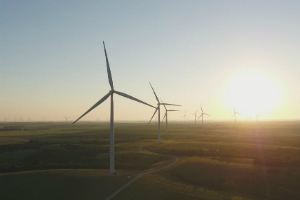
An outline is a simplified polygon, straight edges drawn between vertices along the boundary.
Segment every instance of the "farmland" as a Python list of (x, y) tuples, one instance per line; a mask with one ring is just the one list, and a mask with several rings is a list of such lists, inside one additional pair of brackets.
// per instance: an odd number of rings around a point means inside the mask
[(62, 122), (33, 123), (0, 123), (0, 187), (5, 199), (104, 199), (136, 176), (139, 172), (150, 171), (166, 165), (174, 160), (173, 156), (180, 158), (179, 162), (169, 168), (145, 176), (135, 182), (115, 197), (114, 199), (228, 199), (236, 200), (241, 199), (299, 199), (300, 171), (300, 126), (298, 122), (278, 122), (240, 123), (236, 126), (228, 122), (214, 122), (206, 123), (203, 130), (200, 124), (188, 123), (170, 123), (168, 136), (162, 128), (162, 144), (157, 145), (157, 124), (135, 123), (115, 123), (115, 159), (117, 176), (109, 176), (109, 123), (83, 122), (73, 125)]

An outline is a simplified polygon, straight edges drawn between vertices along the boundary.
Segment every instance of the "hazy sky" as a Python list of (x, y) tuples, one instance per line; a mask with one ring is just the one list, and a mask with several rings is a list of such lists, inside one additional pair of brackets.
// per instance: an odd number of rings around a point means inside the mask
[[(169, 115), (170, 120), (181, 120), (185, 110), (192, 120), (192, 114), (202, 105), (205, 112), (211, 114), (210, 120), (231, 120), (233, 105), (239, 111), (249, 112), (261, 102), (259, 112), (262, 119), (300, 119), (300, 1), (209, 1), (174, 1), (122, 1), (34, 0), (0, 0), (0, 122), (7, 116), (11, 121), (22, 116), (24, 121), (30, 116), (32, 120), (40, 120), (44, 117), (48, 120), (63, 120), (63, 115), (70, 116), (73, 121), (86, 111), (110, 90), (107, 75), (102, 40), (106, 43), (115, 89), (127, 93), (156, 106), (156, 101), (148, 83), (150, 80), (160, 98), (169, 103), (183, 104), (180, 112)], [(120, 120), (148, 120), (152, 115), (153, 109), (121, 97), (115, 97), (115, 119)], [(109, 116), (109, 100), (86, 116), (86, 120), (107, 120)], [(246, 114), (238, 117), (245, 120)], [(255, 94), (256, 88), (260, 88), (260, 92)], [(247, 114), (254, 116), (254, 111)]]

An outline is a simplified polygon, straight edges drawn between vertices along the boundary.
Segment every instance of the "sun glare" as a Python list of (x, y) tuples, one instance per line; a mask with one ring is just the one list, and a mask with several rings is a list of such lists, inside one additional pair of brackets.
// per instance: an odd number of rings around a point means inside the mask
[(279, 105), (281, 96), (278, 84), (272, 78), (265, 75), (261, 73), (255, 72), (249, 72), (244, 74), (243, 74), (231, 82), (228, 93), (227, 92), (229, 102), (236, 108), (238, 112), (240, 112), (244, 115), (249, 116), (253, 116), (257, 114), (260, 115), (268, 115), (276, 109)]

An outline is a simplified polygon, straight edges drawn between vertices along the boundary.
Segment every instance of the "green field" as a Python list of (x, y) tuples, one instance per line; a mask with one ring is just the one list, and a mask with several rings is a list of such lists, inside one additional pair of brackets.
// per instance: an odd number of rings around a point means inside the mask
[[(169, 135), (166, 135), (164, 125), (162, 127), (162, 144), (158, 146), (157, 133), (157, 124), (135, 123), (115, 123), (115, 159), (117, 176), (109, 176), (109, 123), (83, 122), (73, 125), (61, 122), (46, 122), (44, 123), (0, 123), (0, 181), (1, 199), (104, 199), (135, 177), (138, 173), (162, 167), (173, 161), (175, 156), (180, 158), (179, 162), (169, 168), (145, 176), (135, 182), (115, 197), (114, 199), (226, 199), (234, 200), (251, 199), (300, 199), (300, 122), (278, 122), (242, 123), (236, 125), (226, 122), (219, 122), (207, 123), (203, 129), (200, 124), (186, 123), (169, 123)], [(139, 151), (142, 145), (144, 150)]]

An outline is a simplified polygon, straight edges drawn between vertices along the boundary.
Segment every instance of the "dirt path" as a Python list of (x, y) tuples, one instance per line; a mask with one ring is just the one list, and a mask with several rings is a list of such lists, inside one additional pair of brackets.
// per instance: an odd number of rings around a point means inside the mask
[(171, 163), (161, 168), (146, 172), (138, 174), (135, 178), (123, 186), (108, 197), (104, 200), (109, 200), (116, 196), (118, 194), (134, 182), (144, 176), (148, 174), (150, 174), (167, 168), (173, 165), (179, 161), (179, 157), (171, 156), (176, 159)]

